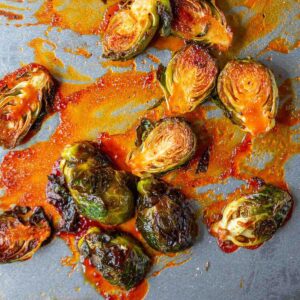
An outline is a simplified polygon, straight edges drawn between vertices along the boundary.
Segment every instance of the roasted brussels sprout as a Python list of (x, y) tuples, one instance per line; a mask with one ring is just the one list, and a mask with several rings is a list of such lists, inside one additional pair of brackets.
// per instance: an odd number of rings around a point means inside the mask
[(124, 60), (132, 58), (142, 52), (148, 45), (157, 31), (161, 21), (162, 25), (161, 34), (166, 36), (170, 33), (172, 14), (171, 6), (169, 0), (127, 0), (122, 4), (120, 8), (110, 19), (104, 31), (102, 43), (103, 43), (104, 57), (114, 60)]
[(145, 252), (139, 242), (127, 234), (119, 232), (102, 232), (98, 227), (94, 227), (89, 229), (86, 235), (79, 241), (78, 246), (80, 252), (83, 258), (89, 258), (93, 266), (100, 271), (104, 278), (112, 284), (128, 290), (139, 284), (145, 277), (151, 265), (151, 260)]
[(59, 224), (55, 224), (55, 229), (60, 232), (76, 232), (79, 227), (80, 215), (73, 198), (69, 190), (65, 181), (64, 175), (62, 174), (58, 168), (54, 168), (53, 173), (48, 176), (48, 183), (46, 191), (47, 197), (48, 202), (54, 206), (59, 212), (61, 216), (61, 220)]
[(169, 63), (166, 69), (158, 71), (158, 78), (165, 93), (169, 109), (174, 113), (181, 114), (194, 110), (196, 106), (205, 101), (214, 88), (217, 77), (218, 69), (215, 61), (205, 49), (198, 45), (194, 44), (189, 44), (180, 51), (176, 53)]
[(0, 217), (0, 263), (8, 263), (30, 259), (41, 246), (51, 235), (51, 228), (42, 208), (38, 207), (34, 209), (31, 209), (27, 207), (21, 207), (17, 206), (12, 210), (3, 213)]
[[(151, 123), (146, 126), (139, 127), (138, 130), (139, 136), (142, 136), (142, 141), (141, 145), (130, 153), (127, 159), (127, 163), (131, 168), (133, 173), (137, 175), (162, 173), (171, 170), (184, 164), (189, 160), (190, 160), (194, 153), (196, 148), (196, 137), (189, 125), (182, 119), (177, 118), (165, 118), (154, 124)], [(146, 129), (142, 134), (140, 130)]]
[(197, 235), (197, 226), (194, 215), (184, 196), (180, 191), (170, 187), (164, 182), (151, 178), (144, 178), (138, 184), (138, 192), (140, 193), (140, 197), (138, 201), (138, 209), (136, 225), (144, 238), (151, 247), (161, 252), (177, 252), (182, 251), (192, 246)]
[(240, 247), (245, 247), (258, 246), (271, 238), (274, 234), (284, 223), (288, 216), (293, 204), (291, 196), (285, 191), (277, 187), (270, 185), (265, 185), (260, 188), (258, 192), (254, 194), (242, 197), (229, 203), (224, 209), (222, 219), (217, 222), (212, 224), (211, 229), (212, 234), (216, 236), (221, 241), (229, 241)]
[(0, 145), (6, 148), (13, 148), (22, 142), (22, 141), (39, 117), (48, 107), (53, 98), (55, 84), (49, 72), (42, 66), (36, 64), (32, 64), (24, 67), (11, 74), (8, 75), (0, 81)]
[(227, 24), (224, 14), (217, 7), (214, 0), (174, 0), (174, 8), (173, 10), (174, 16), (172, 24), (172, 33), (187, 40), (191, 40), (205, 43), (209, 45), (213, 45), (222, 51), (226, 51), (230, 46), (232, 42), (232, 33)]
[(232, 122), (238, 125), (244, 130), (254, 135), (266, 132), (272, 129), (275, 125), (275, 117), (277, 112), (278, 102), (278, 90), (273, 73), (266, 67), (260, 63), (250, 59), (244, 59), (242, 60), (233, 60), (227, 63), (219, 77), (217, 87), (219, 100), (221, 105), (225, 111), (226, 115), (232, 120)]
[(100, 222), (105, 224), (114, 225), (122, 223), (128, 220), (134, 212), (134, 198), (133, 194), (126, 184), (129, 177), (126, 173), (115, 170), (111, 165), (108, 160), (101, 152), (94, 143), (88, 142), (81, 142), (67, 146), (62, 153), (62, 159), (60, 163), (60, 168), (65, 178), (66, 183), (80, 213), (86, 217)]

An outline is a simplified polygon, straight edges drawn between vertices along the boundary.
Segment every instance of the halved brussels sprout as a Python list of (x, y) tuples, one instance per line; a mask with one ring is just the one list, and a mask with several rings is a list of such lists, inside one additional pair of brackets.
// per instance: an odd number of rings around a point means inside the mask
[(257, 193), (242, 197), (229, 203), (225, 208), (223, 212), (223, 216), (221, 220), (212, 224), (211, 229), (212, 234), (216, 236), (221, 241), (229, 241), (240, 247), (245, 247), (258, 246), (271, 238), (274, 234), (284, 223), (293, 205), (292, 198), (289, 193), (279, 188), (272, 185), (264, 185)]
[(43, 111), (45, 111), (53, 99), (54, 89), (55, 84), (49, 72), (42, 66), (36, 64), (32, 64), (24, 67), (11, 74), (8, 75), (0, 81), (0, 145), (6, 148), (13, 148), (22, 142), (22, 141)]
[(144, 238), (151, 247), (161, 252), (177, 252), (182, 251), (192, 246), (197, 235), (197, 230), (198, 230), (194, 215), (184, 196), (180, 191), (170, 187), (164, 182), (151, 178), (144, 178), (138, 184), (138, 192), (141, 194), (138, 202), (138, 209), (136, 225)]
[(215, 86), (218, 70), (215, 60), (210, 55), (207, 50), (196, 44), (190, 44), (185, 47), (174, 55), (167, 67), (163, 72), (158, 71), (158, 78), (164, 91), (170, 111), (179, 114), (183, 114), (194, 110), (200, 103), (204, 102), (211, 93)]
[(100, 222), (105, 224), (114, 225), (122, 223), (131, 218), (134, 212), (134, 198), (133, 194), (126, 184), (129, 179), (129, 175), (123, 172), (113, 169), (107, 158), (101, 153), (96, 144), (89, 142), (80, 142), (67, 146), (62, 153), (62, 159), (60, 163), (60, 168), (65, 178), (66, 183), (80, 213), (86, 217)]
[(162, 23), (161, 35), (169, 35), (172, 16), (171, 6), (169, 0), (127, 0), (120, 8), (110, 19), (107, 26), (104, 31), (103, 38), (103, 43), (104, 57), (114, 60), (124, 60), (132, 58), (142, 52), (148, 45), (158, 30), (160, 22)]
[(145, 277), (151, 265), (151, 260), (148, 255), (144, 252), (142, 245), (132, 237), (127, 234), (119, 232), (102, 232), (97, 226), (89, 229), (86, 235), (79, 241), (78, 246), (80, 253), (84, 259), (88, 258), (94, 267), (101, 272), (102, 276), (112, 284), (128, 290), (139, 284)]
[[(131, 168), (133, 173), (137, 175), (162, 173), (171, 170), (184, 164), (191, 159), (194, 154), (196, 147), (196, 137), (189, 125), (182, 119), (177, 118), (165, 118), (150, 126), (149, 124), (142, 135), (141, 145), (130, 153), (127, 159), (127, 163)], [(141, 130), (142, 126), (137, 129)]]
[(173, 0), (174, 8), (173, 10), (174, 16), (172, 24), (172, 33), (187, 40), (191, 40), (205, 43), (209, 45), (213, 45), (222, 51), (226, 51), (230, 46), (232, 42), (232, 34), (231, 30), (228, 26), (224, 14), (217, 7), (214, 0)]
[(278, 90), (274, 76), (272, 72), (267, 67), (260, 63), (250, 59), (244, 59), (242, 60), (233, 60), (228, 63), (222, 71), (218, 79), (217, 89), (220, 102), (226, 114), (234, 123), (238, 125), (244, 130), (254, 135), (266, 132), (272, 129), (275, 125), (275, 118), (278, 106)]
[(27, 260), (31, 258), (34, 254), (51, 235), (51, 228), (42, 208), (40, 207), (33, 209), (26, 207), (21, 207), (17, 206), (13, 210), (3, 213), (0, 217), (0, 263), (8, 263)]

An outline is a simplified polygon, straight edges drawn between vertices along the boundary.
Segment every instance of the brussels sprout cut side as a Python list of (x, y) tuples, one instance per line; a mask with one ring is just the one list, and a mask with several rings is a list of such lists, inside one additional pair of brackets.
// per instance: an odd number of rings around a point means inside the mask
[(211, 93), (215, 86), (218, 70), (215, 60), (210, 55), (207, 50), (196, 44), (190, 44), (185, 47), (174, 55), (167, 67), (163, 72), (158, 71), (158, 78), (165, 93), (169, 109), (174, 113), (183, 114), (194, 110), (198, 105), (206, 100)]
[(34, 209), (31, 209), (27, 207), (21, 207), (17, 206), (13, 210), (3, 213), (0, 217), (0, 263), (8, 263), (27, 260), (31, 258), (34, 254), (51, 235), (51, 228), (42, 208), (38, 207)]
[(91, 142), (81, 142), (67, 146), (62, 153), (62, 158), (60, 164), (60, 169), (65, 179), (69, 191), (75, 202), (78, 211), (84, 216), (90, 219), (95, 220), (108, 225), (116, 225), (124, 222), (131, 218), (134, 212), (134, 198), (133, 194), (126, 184), (129, 179), (129, 175), (124, 172), (116, 170), (112, 167), (110, 163), (103, 153), (98, 149), (97, 145)]
[(226, 114), (232, 122), (238, 125), (244, 130), (254, 135), (267, 132), (275, 126), (275, 117), (277, 112), (278, 102), (278, 90), (273, 73), (266, 67), (260, 63), (250, 59), (244, 59), (242, 60), (232, 60), (225, 66), (218, 79), (217, 90), (220, 103)]
[[(178, 118), (167, 118), (161, 120), (155, 124), (144, 126), (138, 128), (138, 136), (142, 136), (142, 141), (141, 145), (130, 153), (127, 159), (127, 163), (131, 168), (133, 173), (139, 176), (146, 174), (155, 174), (169, 171), (184, 164), (190, 160), (194, 154), (196, 147), (196, 137), (189, 125), (182, 119)], [(146, 132), (141, 133), (142, 128), (146, 129)]]
[(181, 192), (169, 186), (164, 182), (151, 178), (144, 178), (138, 184), (138, 189), (140, 196), (138, 203), (138, 209), (136, 225), (144, 238), (151, 247), (161, 252), (177, 252), (182, 251), (192, 246), (197, 235), (198, 230), (194, 215), (191, 210), (185, 198)]
[(151, 266), (151, 260), (145, 252), (139, 242), (132, 237), (124, 233), (118, 232), (102, 232), (98, 227), (92, 227), (87, 233), (79, 242), (78, 245), (79, 250), (82, 257), (90, 259), (92, 264), (102, 275), (106, 279), (113, 285), (117, 285), (124, 289), (129, 290), (139, 284), (145, 277)]
[(217, 47), (220, 51), (225, 51), (231, 46), (233, 34), (227, 24), (224, 14), (217, 7), (214, 0), (174, 0), (174, 10), (173, 8), (174, 16), (172, 26), (172, 33), (175, 35), (185, 39), (203, 43)]
[(162, 23), (161, 35), (168, 35), (170, 32), (172, 13), (171, 6), (169, 0), (130, 0), (119, 6), (119, 9), (109, 20), (108, 24), (104, 30), (102, 44), (103, 42), (104, 57), (114, 60), (124, 60), (132, 58), (142, 52), (148, 45), (159, 28), (160, 23)]
[(258, 246), (271, 238), (275, 233), (285, 222), (292, 208), (293, 204), (292, 197), (285, 191), (271, 185), (264, 185), (257, 193), (242, 197), (229, 203), (224, 209), (222, 219), (211, 226), (211, 233), (221, 241), (229, 241), (240, 247), (247, 247)]
[(54, 96), (54, 90), (55, 84), (49, 72), (42, 66), (36, 64), (32, 64), (24, 67), (11, 74), (8, 75), (0, 81), (0, 145), (6, 148), (13, 148), (20, 144), (35, 123), (42, 112), (46, 110), (49, 105), (52, 101)]

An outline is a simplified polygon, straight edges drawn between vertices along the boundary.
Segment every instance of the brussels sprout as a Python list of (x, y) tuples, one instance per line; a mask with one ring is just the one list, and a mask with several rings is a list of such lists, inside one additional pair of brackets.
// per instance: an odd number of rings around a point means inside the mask
[(242, 197), (229, 203), (224, 209), (222, 219), (217, 222), (212, 224), (211, 230), (212, 234), (218, 237), (220, 241), (230, 241), (234, 244), (240, 247), (244, 247), (257, 246), (270, 239), (277, 230), (279, 228), (283, 225), (288, 216), (293, 204), (291, 196), (285, 191), (277, 187), (270, 185), (264, 185), (257, 193)]
[[(141, 145), (130, 153), (127, 159), (127, 163), (131, 168), (133, 173), (137, 175), (162, 173), (171, 170), (184, 164), (192, 158), (196, 148), (196, 137), (189, 125), (182, 119), (177, 118), (165, 118), (156, 123), (151, 126), (147, 125), (147, 130), (142, 135), (143, 140)], [(139, 127), (139, 131), (143, 128)]]
[(56, 225), (56, 230), (62, 232), (76, 232), (79, 226), (80, 216), (77, 208), (73, 198), (70, 193), (64, 178), (63, 174), (62, 174), (55, 169), (54, 173), (48, 176), (48, 183), (46, 192), (47, 196), (47, 201), (55, 207), (59, 212), (61, 216), (61, 222)]
[(191, 210), (185, 198), (181, 192), (169, 186), (164, 182), (151, 178), (144, 178), (138, 184), (138, 192), (141, 194), (138, 202), (138, 209), (136, 225), (144, 238), (151, 247), (161, 252), (175, 252), (182, 251), (192, 246), (197, 235), (197, 226), (194, 215)]
[(41, 115), (43, 111), (45, 111), (53, 98), (54, 88), (55, 84), (50, 74), (44, 67), (35, 64), (31, 64), (20, 69), (13, 73), (6, 76), (0, 83), (0, 145), (6, 148), (13, 148), (22, 142), (25, 137)]
[(124, 60), (132, 58), (142, 52), (148, 45), (159, 28), (160, 21), (162, 24), (161, 34), (169, 36), (172, 16), (171, 6), (169, 0), (127, 0), (120, 8), (110, 19), (107, 26), (104, 31), (102, 44), (103, 42), (104, 57), (114, 60)]
[(94, 227), (89, 229), (86, 235), (79, 241), (78, 246), (80, 252), (83, 258), (89, 258), (93, 266), (101, 272), (102, 276), (112, 284), (128, 290), (139, 284), (145, 277), (151, 265), (151, 260), (145, 252), (139, 242), (127, 234), (119, 232), (102, 232), (98, 227)]
[(198, 45), (190, 44), (185, 47), (181, 50), (172, 58), (164, 72), (158, 72), (158, 78), (165, 93), (170, 111), (178, 114), (182, 114), (194, 110), (200, 103), (204, 102), (214, 89), (218, 71), (215, 60), (211, 57), (207, 50)]
[(81, 142), (67, 146), (62, 153), (62, 159), (60, 163), (60, 168), (65, 178), (66, 183), (80, 213), (86, 217), (100, 222), (105, 224), (114, 225), (122, 223), (128, 220), (134, 212), (134, 197), (127, 185), (127, 181), (130, 177), (126, 173), (113, 169), (108, 160), (100, 151), (94, 143), (88, 142)]
[(250, 59), (245, 59), (241, 60), (233, 60), (228, 62), (218, 78), (217, 90), (220, 103), (225, 111), (226, 115), (230, 118), (232, 122), (238, 125), (244, 130), (254, 135), (266, 132), (272, 129), (275, 125), (275, 117), (277, 112), (278, 102), (278, 90), (273, 73), (266, 67), (260, 63)]
[(205, 43), (209, 45), (213, 45), (222, 51), (226, 51), (230, 46), (232, 42), (232, 33), (227, 24), (224, 14), (217, 7), (214, 0), (174, 0), (174, 11), (173, 9), (174, 16), (172, 24), (172, 33), (175, 35), (188, 40)]
[(0, 263), (8, 263), (30, 259), (41, 246), (51, 235), (51, 228), (42, 208), (38, 207), (34, 209), (31, 209), (27, 207), (21, 207), (17, 206), (13, 210), (5, 212), (0, 216)]

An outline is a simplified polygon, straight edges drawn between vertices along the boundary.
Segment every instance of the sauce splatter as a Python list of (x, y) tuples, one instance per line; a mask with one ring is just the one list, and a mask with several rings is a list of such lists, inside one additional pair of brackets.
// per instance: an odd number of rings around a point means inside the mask
[(41, 64), (47, 68), (55, 77), (60, 78), (64, 78), (64, 80), (69, 80), (83, 82), (91, 82), (94, 80), (89, 76), (81, 73), (72, 66), (70, 65), (66, 67), (61, 59), (57, 57), (55, 52), (57, 48), (56, 44), (49, 40), (41, 38), (36, 38), (29, 42), (29, 47), (33, 48), (35, 56), (35, 61)]
[(110, 0), (106, 1), (92, 0), (87, 1), (89, 2), (78, 0), (65, 1), (61, 0), (46, 0), (39, 10), (35, 14), (40, 24), (45, 24), (65, 29), (69, 29), (80, 34), (100, 34), (100, 28), (103, 16), (107, 8), (119, 1), (115, 0)]
[(260, 56), (266, 53), (267, 52), (272, 51), (281, 53), (285, 54), (289, 54), (290, 52), (295, 50), (300, 47), (300, 41), (296, 41), (293, 43), (289, 42), (286, 38), (276, 38), (272, 40), (271, 40), (265, 49), (259, 52), (258, 56)]
[(64, 48), (64, 50), (66, 53), (70, 53), (75, 55), (82, 56), (86, 58), (90, 58), (92, 56), (92, 52), (91, 54), (87, 49), (83, 48), (78, 48), (74, 49), (68, 48)]
[(0, 16), (6, 17), (9, 20), (21, 20), (25, 17), (21, 14), (19, 14), (4, 10), (0, 9)]

